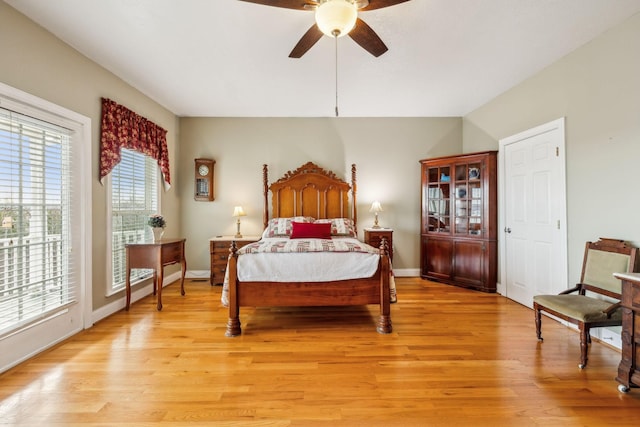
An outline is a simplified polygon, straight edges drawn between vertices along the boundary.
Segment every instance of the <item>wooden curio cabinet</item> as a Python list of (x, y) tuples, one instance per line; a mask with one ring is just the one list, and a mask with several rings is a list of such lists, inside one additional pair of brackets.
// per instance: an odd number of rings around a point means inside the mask
[(495, 292), (497, 277), (497, 151), (485, 152), (421, 160), (421, 232), (420, 265), (422, 278), (443, 282), (487, 292)]

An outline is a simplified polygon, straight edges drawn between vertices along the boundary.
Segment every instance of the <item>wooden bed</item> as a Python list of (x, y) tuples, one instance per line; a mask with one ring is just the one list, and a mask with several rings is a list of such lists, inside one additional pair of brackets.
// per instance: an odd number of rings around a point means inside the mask
[[(376, 328), (379, 333), (387, 334), (392, 331), (390, 312), (390, 264), (387, 243), (384, 239), (381, 243), (378, 269), (372, 277), (368, 278), (322, 282), (242, 282), (238, 280), (237, 269), (238, 256), (234, 241), (231, 247), (228, 266), (229, 316), (225, 335), (231, 337), (241, 335), (241, 323), (239, 317), (240, 307), (307, 306), (344, 306), (377, 304), (380, 308)], [(292, 172), (288, 172), (280, 179), (269, 186), (267, 165), (263, 165), (264, 203), (264, 223), (265, 229), (269, 221), (268, 202), (268, 193), (271, 192), (272, 218), (286, 218), (298, 216), (309, 216), (317, 219), (350, 218), (356, 223), (356, 167), (352, 165), (352, 185), (340, 179), (333, 173), (308, 162)], [(349, 192), (353, 196), (349, 204)]]

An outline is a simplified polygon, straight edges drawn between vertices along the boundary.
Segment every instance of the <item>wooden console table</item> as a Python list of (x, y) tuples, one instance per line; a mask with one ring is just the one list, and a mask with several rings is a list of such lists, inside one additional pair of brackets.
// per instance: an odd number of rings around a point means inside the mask
[(618, 373), (616, 380), (620, 383), (618, 389), (622, 392), (628, 392), (631, 387), (640, 387), (640, 273), (615, 273), (614, 276), (622, 281), (621, 303), (622, 307), (622, 358), (618, 368)]
[(186, 265), (185, 252), (184, 248), (186, 239), (163, 239), (154, 243), (146, 243), (128, 244), (125, 246), (126, 254), (126, 305), (125, 310), (129, 310), (131, 298), (130, 271), (135, 268), (144, 268), (153, 269), (153, 294), (157, 296), (157, 311), (162, 310), (162, 303), (161, 299), (164, 267), (172, 264), (181, 263), (181, 295), (185, 295), (184, 286), (184, 281), (186, 269)]

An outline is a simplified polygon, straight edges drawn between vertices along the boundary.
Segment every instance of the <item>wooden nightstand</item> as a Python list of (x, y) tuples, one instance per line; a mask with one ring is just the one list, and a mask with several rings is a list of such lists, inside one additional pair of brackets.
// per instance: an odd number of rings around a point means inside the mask
[(244, 236), (241, 238), (236, 238), (233, 236), (218, 236), (210, 239), (210, 285), (223, 284), (229, 253), (229, 251), (232, 241), (236, 240), (236, 246), (240, 248), (248, 244), (260, 240), (260, 236)]
[(379, 248), (382, 237), (386, 238), (389, 250), (390, 261), (393, 261), (393, 229), (387, 228), (364, 228), (364, 242), (376, 248)]

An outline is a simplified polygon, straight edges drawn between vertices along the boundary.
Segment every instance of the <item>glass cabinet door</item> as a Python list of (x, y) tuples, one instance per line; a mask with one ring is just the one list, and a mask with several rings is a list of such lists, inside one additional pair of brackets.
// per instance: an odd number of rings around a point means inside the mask
[(426, 180), (427, 184), (425, 188), (426, 194), (423, 195), (423, 200), (426, 201), (426, 209), (427, 215), (425, 227), (427, 232), (440, 232), (449, 233), (451, 224), (450, 209), (451, 169), (448, 165), (444, 167), (431, 167), (426, 170)]
[(455, 215), (454, 220), (455, 225), (454, 229), (454, 233), (460, 235), (480, 235), (483, 228), (483, 197), (481, 177), (481, 172), (482, 168), (480, 163), (471, 163), (467, 164), (459, 164), (455, 165), (455, 177), (453, 194)]

